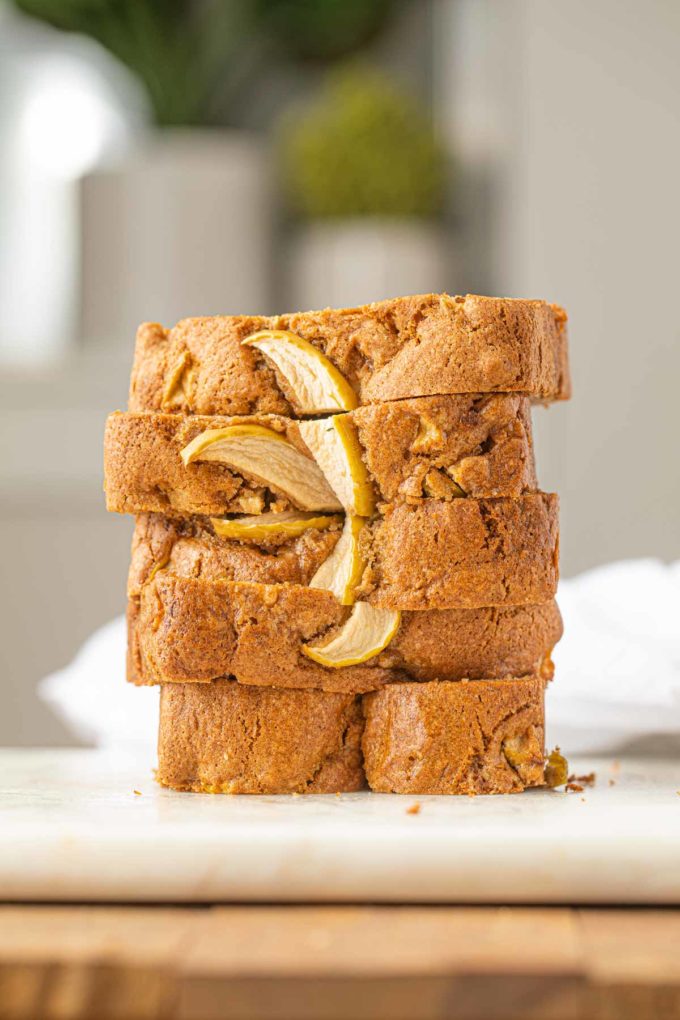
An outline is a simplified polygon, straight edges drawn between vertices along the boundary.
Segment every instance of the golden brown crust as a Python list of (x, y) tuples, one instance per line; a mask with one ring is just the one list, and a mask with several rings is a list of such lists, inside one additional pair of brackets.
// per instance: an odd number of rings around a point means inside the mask
[[(350, 413), (379, 502), (405, 501), (414, 504), (430, 498), (517, 496), (537, 488), (533, 455), (529, 399), (517, 394), (428, 397), (371, 405)], [(184, 465), (179, 454), (202, 431), (246, 422), (265, 426), (283, 434), (298, 450), (310, 456), (295, 421), (281, 416), (263, 415), (228, 417), (116, 412), (108, 417), (105, 440), (105, 484), (108, 510), (117, 512), (220, 515), (225, 513), (248, 514), (294, 508), (288, 498), (281, 492), (226, 466), (206, 461)]]
[(400, 505), (370, 522), (362, 532), (360, 542), (367, 565), (356, 597), (386, 607), (415, 610), (541, 604), (554, 598), (558, 579), (558, 500), (554, 494), (536, 493), (513, 499), (483, 500), (461, 499), (446, 504), (433, 501), (415, 507)]
[(462, 393), (523, 392), (542, 400), (568, 399), (570, 392), (565, 312), (544, 302), (475, 296), (455, 297), (441, 294), (397, 298), (358, 308), (299, 313), (272, 317), (230, 316), (185, 319), (169, 331), (156, 324), (143, 324), (138, 332), (128, 409), (223, 415), (262, 413), (293, 414), (298, 410), (286, 382), (254, 348), (242, 347), (240, 342), (255, 331), (267, 328), (291, 330), (321, 349), (353, 386), (362, 404), (428, 395)]
[(154, 514), (142, 514), (137, 517), (132, 543), (132, 551), (128, 582), (128, 597), (138, 597), (143, 585), (160, 569), (167, 567), (168, 571), (183, 577), (193, 577), (211, 580), (250, 581), (275, 584), (290, 583), (306, 585), (318, 568), (330, 554), (340, 534), (339, 530), (323, 530), (309, 529), (293, 540), (269, 540), (267, 544), (258, 545), (227, 540), (216, 536), (207, 518), (177, 519)]
[[(543, 694), (552, 669), (549, 653), (562, 631), (554, 596), (558, 573), (557, 498), (536, 491), (528, 402), (566, 399), (570, 394), (565, 312), (544, 302), (422, 294), (355, 308), (270, 317), (228, 316), (184, 320), (171, 330), (149, 323), (138, 330), (128, 413), (110, 416), (105, 449), (107, 504), (112, 511), (138, 513), (128, 585), (128, 678), (136, 683), (161, 683), (158, 781), (175, 789), (238, 793), (342, 792), (370, 788), (412, 794), (513, 792), (544, 783)], [(182, 464), (180, 452), (199, 432), (247, 420), (276, 429), (308, 456), (295, 419), (303, 414), (287, 381), (265, 356), (241, 341), (262, 328), (288, 329), (315, 345), (349, 381), (361, 405), (350, 413), (377, 496), (377, 513), (360, 533), (365, 566), (356, 597), (403, 612), (399, 629), (386, 650), (364, 664), (332, 671), (302, 655), (302, 645), (333, 633), (350, 613), (329, 593), (307, 587), (338, 541), (341, 522), (291, 538), (273, 535), (256, 545), (218, 538), (209, 517), (292, 509), (288, 497), (256, 479), (213, 463)]]
[(302, 645), (320, 638), (342, 623), (349, 610), (340, 606), (331, 593), (294, 585), (266, 585), (182, 578), (162, 569), (143, 588), (139, 599), (129, 600), (129, 681), (139, 684), (205, 682), (230, 675), (243, 684), (358, 693), (370, 691), (401, 679), (434, 680), (479, 679), (490, 676), (553, 673), (550, 652), (562, 635), (562, 622), (556, 603), (518, 608), (404, 612), (396, 635), (382, 654), (361, 665), (330, 670), (303, 655)]
[[(540, 492), (513, 499), (484, 500), (458, 499), (448, 503), (430, 500), (419, 506), (399, 505), (365, 526), (359, 539), (366, 565), (356, 597), (390, 609), (415, 610), (537, 605), (553, 600), (558, 580), (558, 497)], [(307, 585), (338, 539), (339, 531), (310, 529), (298, 538), (267, 546), (244, 543), (216, 537), (207, 518), (180, 520), (151, 514), (138, 516), (134, 538), (128, 588), (130, 598), (139, 595), (142, 586), (156, 571), (165, 567), (173, 574), (210, 580), (253, 581)]]
[(375, 791), (408, 794), (479, 794), (519, 792), (527, 787), (544, 785), (544, 679), (535, 677), (457, 683), (395, 684), (363, 697), (365, 724), (362, 742), (365, 769), (370, 787)]
[(313, 459), (302, 439), (296, 421), (281, 416), (267, 415), (225, 417), (115, 412), (107, 418), (104, 448), (105, 487), (108, 510), (121, 513), (157, 512), (184, 515), (198, 514), (217, 515), (226, 513), (251, 514), (272, 510), (292, 509), (293, 505), (284, 494), (263, 484), (253, 476), (248, 476), (219, 464), (205, 461), (184, 464), (179, 454), (202, 431), (244, 423), (262, 425), (281, 434), (304, 455)]
[(362, 697), (344, 694), (242, 686), (230, 680), (204, 685), (169, 684), (161, 689), (157, 780), (163, 785), (196, 792), (273, 794), (350, 792), (363, 788), (366, 776), (373, 791), (415, 794), (468, 794), (509, 793), (544, 784), (543, 694), (545, 682), (540, 678), (506, 678), (501, 680), (394, 684)]
[(219, 681), (208, 685), (172, 685), (161, 688), (157, 781), (163, 786), (199, 792), (261, 794), (354, 792), (365, 786), (360, 747), (362, 720), (360, 700), (353, 696), (312, 691), (284, 691), (267, 688), (245, 687), (231, 681)]
[(451, 480), (467, 495), (472, 498), (514, 496), (537, 489), (533, 450), (529, 399), (517, 394), (472, 394), (405, 399), (358, 408), (352, 415), (367, 467), (381, 501), (387, 503), (402, 501), (417, 505), (430, 498), (451, 499)]

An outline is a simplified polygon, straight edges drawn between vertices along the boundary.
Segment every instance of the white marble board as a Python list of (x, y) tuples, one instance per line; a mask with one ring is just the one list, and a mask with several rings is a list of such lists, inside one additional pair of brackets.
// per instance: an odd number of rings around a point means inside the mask
[[(680, 903), (680, 764), (679, 760), (605, 759), (584, 759), (571, 763), (578, 774), (596, 770), (597, 784), (581, 793), (542, 791), (507, 797), (406, 797), (366, 794), (306, 797), (238, 797), (179, 794), (156, 787), (147, 761), (84, 750), (0, 750), (0, 900), (193, 902), (328, 901), (503, 903)], [(418, 802), (418, 814), (406, 811)]]

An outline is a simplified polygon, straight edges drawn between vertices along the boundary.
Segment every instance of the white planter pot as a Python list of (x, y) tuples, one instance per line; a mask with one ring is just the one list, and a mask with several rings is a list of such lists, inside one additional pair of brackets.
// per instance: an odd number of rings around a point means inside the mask
[(270, 274), (271, 216), (267, 153), (261, 142), (244, 132), (188, 129), (160, 131), (116, 168), (99, 170), (81, 180), (81, 334), (85, 341), (118, 342), (131, 338), (139, 321), (152, 320), (171, 325), (184, 316), (271, 310)]
[(443, 291), (452, 287), (453, 277), (450, 252), (443, 233), (438, 227), (417, 221), (391, 221), (358, 219), (332, 224), (315, 224), (301, 229), (292, 240), (286, 300), (290, 307), (300, 309), (352, 306), (400, 295)]

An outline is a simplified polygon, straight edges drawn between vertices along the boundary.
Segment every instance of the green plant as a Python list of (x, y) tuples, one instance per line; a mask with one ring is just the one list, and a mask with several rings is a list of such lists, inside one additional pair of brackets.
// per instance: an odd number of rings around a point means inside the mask
[(378, 34), (397, 5), (398, 0), (254, 0), (257, 13), (272, 40), (298, 59), (313, 62), (320, 62), (337, 59), (355, 51), (369, 42)]
[(214, 123), (223, 120), (225, 107), (237, 106), (244, 77), (252, 77), (283, 54), (296, 58), (329, 60), (358, 48), (379, 32), (396, 0), (13, 0), (20, 10), (61, 30), (88, 35), (107, 49), (136, 75), (146, 88), (157, 124), (165, 126)]
[(24, 12), (61, 30), (80, 33), (95, 39), (131, 70), (142, 82), (148, 94), (156, 121), (161, 125), (205, 124), (213, 120), (212, 97), (224, 84), (228, 68), (252, 31), (251, 0), (68, 0), (15, 0), (15, 4)]
[(286, 118), (282, 133), (282, 161), (285, 187), (294, 211), (308, 218), (342, 218), (354, 216), (427, 217), (437, 213), (443, 204), (445, 177), (445, 155), (435, 137), (432, 126), (415, 101), (383, 76), (368, 70), (353, 69), (332, 75), (318, 100), (297, 118)]

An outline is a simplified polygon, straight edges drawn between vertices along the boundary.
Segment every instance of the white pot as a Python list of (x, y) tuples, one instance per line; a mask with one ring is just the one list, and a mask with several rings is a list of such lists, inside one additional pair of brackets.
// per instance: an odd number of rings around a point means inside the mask
[(437, 226), (414, 220), (375, 220), (366, 218), (334, 223), (318, 223), (300, 229), (292, 239), (287, 286), (286, 302), (292, 308), (302, 309), (351, 306), (405, 294), (428, 293), (451, 289), (454, 282), (449, 251), (444, 234)]
[(261, 142), (245, 132), (215, 130), (161, 130), (119, 166), (89, 174), (81, 181), (81, 334), (86, 341), (117, 342), (131, 338), (138, 323), (149, 319), (171, 325), (185, 316), (271, 310), (270, 278), (271, 212), (267, 154)]

